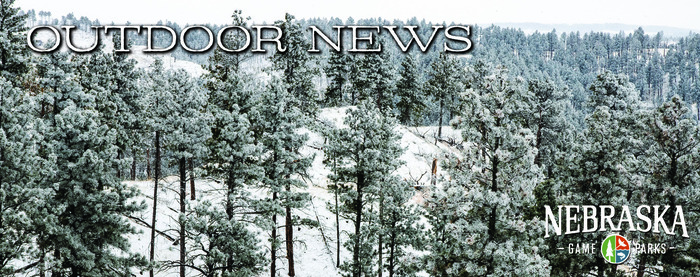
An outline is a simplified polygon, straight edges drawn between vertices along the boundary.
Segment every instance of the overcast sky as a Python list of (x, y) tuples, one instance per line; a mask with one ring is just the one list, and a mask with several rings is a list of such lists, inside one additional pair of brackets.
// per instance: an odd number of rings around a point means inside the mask
[(467, 0), (455, 1), (392, 1), (370, 0), (338, 1), (314, 1), (310, 0), (294, 1), (276, 0), (272, 1), (230, 0), (226, 1), (204, 0), (123, 0), (116, 1), (74, 0), (16, 0), (16, 5), (26, 10), (30, 9), (51, 11), (54, 18), (72, 12), (77, 16), (87, 16), (92, 19), (97, 18), (103, 23), (124, 23), (129, 21), (135, 24), (155, 24), (160, 19), (190, 24), (207, 23), (227, 24), (233, 10), (240, 9), (256, 23), (271, 23), (284, 17), (286, 11), (299, 18), (318, 17), (360, 18), (379, 17), (387, 19), (406, 19), (414, 16), (435, 22), (472, 24), (507, 23), (583, 24), (596, 23), (618, 23), (636, 25), (657, 25), (700, 30), (700, 0), (678, 0), (656, 1), (641, 0), (625, 1), (601, 0), (575, 1), (577, 2), (554, 0), (491, 0), (471, 1)]

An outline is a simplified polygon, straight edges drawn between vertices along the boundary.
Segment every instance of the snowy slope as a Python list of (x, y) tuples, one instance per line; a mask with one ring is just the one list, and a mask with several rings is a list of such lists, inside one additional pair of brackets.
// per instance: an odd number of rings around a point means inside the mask
[[(327, 191), (329, 169), (322, 163), (324, 156), (323, 149), (324, 139), (320, 134), (307, 130), (299, 130), (308, 134), (310, 139), (302, 150), (306, 154), (315, 156), (305, 191), (312, 195), (312, 201), (306, 208), (295, 211), (297, 216), (319, 221), (319, 228), (301, 227), (295, 230), (295, 238), (301, 242), (295, 245), (296, 274), (301, 277), (310, 276), (329, 277), (340, 276), (336, 266), (336, 226), (334, 214), (328, 210), (327, 205), (335, 197)], [(436, 142), (434, 138), (438, 127), (415, 127), (399, 126), (397, 131), (401, 136), (401, 145), (406, 151), (400, 158), (406, 163), (397, 170), (397, 174), (417, 187), (425, 187), (430, 184), (432, 161), (437, 158), (438, 164), (456, 150), (442, 142)], [(172, 175), (159, 184), (158, 202), (157, 229), (166, 234), (156, 236), (156, 261), (174, 261), (179, 259), (179, 246), (173, 242), (178, 239), (177, 228), (177, 219), (179, 206), (177, 190), (179, 189), (178, 178)], [(139, 189), (141, 195), (135, 200), (144, 202), (148, 207), (132, 220), (132, 224), (140, 233), (129, 237), (132, 246), (132, 250), (147, 257), (149, 252), (150, 229), (138, 221), (150, 224), (152, 212), (153, 180), (146, 181), (126, 181), (128, 185)], [(201, 76), (205, 71), (200, 65), (192, 62), (177, 60), (167, 53), (155, 55), (142, 53), (144, 46), (132, 46), (130, 57), (136, 60), (138, 68), (148, 68), (160, 56), (166, 69), (183, 69), (193, 76)], [(190, 206), (196, 206), (200, 200), (223, 201), (220, 184), (203, 180), (196, 180), (197, 200), (188, 202)], [(343, 120), (349, 107), (323, 109), (320, 114), (320, 120), (329, 122), (337, 126), (344, 127)], [(73, 38), (78, 47), (88, 47), (93, 44), (94, 34), (76, 31)], [(460, 135), (449, 127), (443, 127), (444, 138), (449, 141), (461, 142)], [(266, 230), (256, 230), (261, 243), (260, 248), (267, 249), (270, 233)], [(351, 232), (351, 222), (341, 220), (341, 243), (347, 240), (346, 233)], [(279, 276), (286, 276), (286, 260), (282, 259), (277, 262)], [(157, 276), (176, 276), (178, 272), (177, 267), (160, 271)], [(422, 204), (424, 190), (416, 190), (415, 196), (410, 200), (414, 203)], [(352, 256), (348, 250), (341, 247), (341, 263)], [(260, 56), (248, 66), (263, 66), (266, 61)], [(51, 39), (51, 35), (39, 32), (38, 39), (45, 42)], [(105, 43), (104, 51), (112, 51), (112, 43)], [(439, 168), (437, 174), (438, 178), (443, 177), (444, 173)], [(268, 268), (260, 276), (269, 276)], [(103, 41), (111, 41), (111, 37), (102, 37)], [(148, 276), (148, 272), (142, 272), (137, 276)], [(254, 194), (264, 194), (259, 191), (250, 191)], [(196, 272), (188, 272), (188, 276), (194, 276)], [(66, 51), (65, 42), (60, 49)]]
[[(295, 238), (301, 242), (295, 244), (296, 276), (340, 276), (336, 267), (335, 230), (335, 216), (327, 207), (327, 203), (333, 200), (333, 195), (326, 190), (328, 182), (327, 176), (330, 172), (323, 164), (323, 137), (319, 134), (306, 130), (300, 130), (309, 134), (310, 139), (302, 150), (306, 154), (316, 156), (309, 174), (310, 179), (305, 190), (313, 197), (312, 201), (306, 208), (295, 211), (298, 216), (319, 221), (320, 226), (316, 228), (302, 227), (295, 229)], [(429, 184), (431, 166), (434, 159), (443, 160), (454, 148), (430, 138), (437, 131), (437, 127), (410, 127), (400, 126), (397, 131), (401, 133), (401, 145), (407, 150), (401, 158), (405, 163), (397, 172), (403, 179), (414, 180), (414, 184), (424, 186)], [(158, 208), (157, 229), (162, 230), (173, 238), (177, 239), (176, 225), (178, 204), (178, 196), (175, 190), (179, 187), (177, 177), (171, 176), (161, 183), (158, 198)], [(156, 236), (156, 260), (161, 261), (179, 259), (178, 246), (163, 236)], [(137, 181), (126, 183), (137, 188), (142, 192), (139, 200), (144, 200), (148, 207), (138, 218), (150, 223), (153, 188), (153, 181)], [(213, 201), (222, 201), (220, 192), (214, 191), (220, 187), (216, 183), (197, 180), (197, 194), (198, 200), (189, 202), (192, 206), (204, 198)], [(147, 256), (151, 230), (134, 222), (134, 226), (143, 233), (131, 236), (132, 250)], [(347, 108), (332, 108), (322, 110), (319, 118), (341, 126)], [(260, 245), (261, 249), (266, 248), (270, 232), (258, 229), (259, 240), (265, 245)], [(443, 133), (458, 142), (461, 137), (449, 127), (443, 127)], [(286, 260), (278, 260), (278, 276), (286, 276)], [(159, 276), (173, 276), (177, 274), (177, 269), (170, 269), (160, 272)], [(420, 191), (416, 190), (416, 194), (410, 201), (421, 204), (423, 198)], [(350, 232), (351, 222), (341, 221), (341, 230)], [(351, 255), (346, 249), (341, 248), (341, 260), (349, 259)], [(260, 275), (269, 277), (269, 268)], [(138, 276), (148, 276), (147, 271)], [(195, 276), (194, 272), (189, 272), (188, 276)], [(439, 168), (438, 175), (444, 174)], [(259, 190), (250, 192), (260, 194)], [(341, 240), (347, 239), (343, 234)]]

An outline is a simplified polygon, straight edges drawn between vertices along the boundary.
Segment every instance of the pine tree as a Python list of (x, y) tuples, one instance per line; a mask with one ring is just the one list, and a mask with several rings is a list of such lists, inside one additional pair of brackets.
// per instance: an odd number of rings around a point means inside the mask
[[(240, 272), (249, 272), (241, 276), (257, 275), (262, 269), (263, 258), (259, 256), (258, 246), (245, 239), (251, 235), (246, 235), (251, 219), (249, 215), (255, 213), (249, 193), (244, 189), (257, 186), (262, 178), (261, 156), (263, 152), (260, 140), (261, 134), (259, 125), (262, 120), (259, 115), (260, 99), (260, 92), (257, 88), (261, 86), (242, 68), (247, 58), (243, 53), (224, 53), (217, 50), (209, 61), (207, 74), (203, 76), (209, 97), (206, 107), (208, 113), (212, 115), (213, 121), (210, 125), (212, 136), (206, 143), (209, 153), (204, 161), (204, 176), (223, 184), (223, 204), (224, 218), (217, 220), (219, 226), (240, 226), (241, 229), (214, 236), (206, 235), (210, 241), (215, 240), (227, 243), (208, 244), (217, 251), (208, 251), (212, 256), (208, 258), (216, 260), (220, 265), (217, 269), (223, 276), (234, 276)], [(247, 20), (243, 18), (240, 11), (235, 11), (232, 17), (232, 25), (237, 26), (247, 26)], [(243, 43), (234, 36), (227, 36), (227, 46), (232, 48)], [(248, 258), (243, 264), (237, 260), (238, 254), (244, 252)]]
[[(340, 255), (341, 257), (341, 248), (340, 207), (341, 209), (340, 195), (347, 193), (350, 188), (347, 184), (343, 183), (340, 178), (339, 171), (341, 165), (338, 163), (341, 153), (342, 145), (335, 143), (328, 143), (324, 146), (324, 164), (330, 167), (331, 174), (329, 176), (330, 182), (327, 189), (334, 194), (334, 199), (327, 204), (328, 209), (334, 214), (336, 223), (336, 268), (341, 267)], [(329, 123), (324, 125), (322, 131), (327, 143), (331, 138), (338, 138), (342, 131), (331, 124)]]
[(50, 170), (50, 165), (39, 158), (35, 147), (40, 136), (34, 129), (34, 118), (30, 114), (33, 102), (29, 94), (19, 86), (26, 71), (29, 58), (23, 38), (25, 16), (20, 15), (19, 8), (12, 8), (14, 1), (3, 1), (0, 5), (0, 275), (8, 276), (23, 272), (37, 265), (35, 261), (21, 268), (13, 268), (18, 261), (31, 261), (31, 255), (36, 249), (33, 241), (36, 237), (33, 221), (44, 217), (38, 209), (50, 191), (38, 187), (36, 179)]
[(436, 138), (439, 139), (442, 137), (442, 127), (446, 109), (449, 113), (448, 121), (450, 120), (457, 104), (456, 101), (459, 93), (463, 88), (462, 84), (458, 80), (461, 76), (457, 60), (444, 52), (441, 52), (438, 59), (431, 64), (431, 70), (429, 74), (429, 78), (425, 90), (427, 94), (433, 96), (439, 104), (438, 121), (438, 133)]
[[(253, 55), (242, 53), (228, 53), (219, 48), (217, 48), (209, 59), (209, 63), (203, 66), (207, 71), (206, 78), (209, 81), (204, 85), (211, 91), (215, 90), (217, 85), (221, 85), (217, 81), (222, 82), (226, 82), (231, 74), (239, 74), (242, 69), (243, 63), (250, 59)], [(244, 39), (234, 33), (227, 33), (224, 37), (224, 41), (222, 42), (228, 49), (241, 49), (245, 44)], [(232, 21), (229, 26), (247, 27), (248, 23), (249, 17), (243, 17), (241, 10), (235, 10), (232, 16)]]
[(186, 225), (186, 212), (187, 160), (197, 157), (203, 157), (207, 151), (204, 143), (211, 135), (209, 128), (210, 116), (203, 111), (208, 97), (203, 91), (197, 88), (198, 84), (183, 70), (168, 73), (168, 90), (175, 96), (170, 108), (177, 116), (171, 115), (165, 119), (167, 133), (168, 149), (176, 162), (179, 174), (179, 198), (180, 212), (178, 221), (180, 240), (180, 258), (179, 262), (180, 276), (184, 277), (187, 265), (186, 238), (187, 240)]
[[(121, 155), (123, 158), (128, 150), (131, 154), (130, 180), (136, 180), (136, 165), (137, 155), (140, 155), (145, 143), (143, 143), (145, 135), (143, 131), (145, 128), (144, 96), (139, 85), (143, 71), (136, 68), (136, 60), (132, 58), (126, 53), (119, 53), (113, 52), (111, 54), (113, 66), (114, 78), (112, 84), (112, 93), (121, 101), (116, 114), (116, 118), (117, 126), (121, 125), (121, 128), (114, 128), (120, 130), (117, 136), (117, 145), (120, 149)], [(114, 45), (118, 36), (114, 36), (115, 40)]]
[(13, 7), (15, 0), (4, 0), (0, 5), (0, 33), (3, 33), (0, 36), (0, 74), (8, 81), (17, 84), (19, 80), (20, 75), (24, 73), (28, 70), (29, 60), (28, 51), (26, 45), (26, 37), (24, 33), (26, 31), (25, 22), (28, 15), (20, 13), (20, 7)]
[[(566, 165), (561, 177), (562, 183), (558, 189), (563, 191), (562, 196), (558, 199), (559, 203), (579, 203), (583, 205), (612, 205), (616, 207), (627, 205), (634, 206), (635, 199), (633, 195), (638, 177), (636, 173), (640, 164), (637, 158), (646, 146), (640, 134), (641, 126), (638, 94), (625, 76), (605, 72), (597, 76), (596, 81), (589, 87), (592, 93), (587, 104), (594, 111), (585, 118), (587, 128), (577, 138), (578, 143), (572, 144), (562, 163)], [(554, 265), (555, 270), (554, 274), (562, 275), (574, 272), (590, 272), (594, 267), (599, 275), (603, 275), (607, 271), (616, 272), (616, 267), (610, 266), (600, 259), (577, 257), (576, 263), (566, 262)], [(577, 239), (603, 241), (604, 237), (602, 233), (590, 234), (583, 233), (575, 236)]]
[(340, 52), (332, 51), (328, 60), (328, 64), (324, 69), (326, 76), (330, 79), (330, 83), (326, 89), (325, 97), (324, 100), (326, 105), (331, 106), (338, 106), (342, 104), (344, 95), (348, 81), (350, 68), (349, 63), (350, 59), (349, 56)]
[[(303, 34), (301, 24), (297, 22), (292, 15), (286, 13), (284, 21), (278, 21), (274, 24), (282, 30), (281, 44), (286, 47), (285, 51), (277, 51), (270, 59), (272, 63), (272, 69), (280, 71), (282, 76), (281, 80), (286, 93), (282, 95), (290, 102), (281, 101), (285, 106), (276, 108), (292, 112), (297, 108), (300, 112), (293, 120), (301, 124), (315, 118), (318, 111), (318, 96), (313, 84), (312, 79), (317, 70), (310, 65), (312, 57), (308, 52), (310, 46)], [(288, 274), (294, 277), (293, 229), (291, 209), (299, 207), (301, 199), (293, 199), (291, 187), (300, 185), (290, 179), (285, 186), (285, 194), (289, 194), (286, 199), (279, 199), (285, 202), (285, 233), (286, 255), (289, 269)], [(291, 153), (296, 153), (299, 146), (294, 141), (299, 139), (290, 138), (287, 151)], [(273, 144), (265, 147), (265, 151), (272, 151), (280, 154), (284, 152), (278, 152), (280, 146), (272, 140)], [(290, 165), (289, 173), (296, 172), (298, 175), (300, 169), (305, 167), (304, 162), (297, 165)], [(273, 276), (275, 268), (274, 253), (273, 252), (271, 272)], [(286, 121), (285, 116), (276, 115), (276, 117)], [(301, 125), (287, 126), (291, 130)], [(273, 246), (276, 239), (273, 231)], [(274, 159), (278, 159), (285, 159), (284, 155)], [(270, 89), (277, 90), (274, 84)], [(275, 198), (274, 189), (273, 190), (273, 198)], [(264, 116), (265, 120), (270, 120)], [(278, 129), (273, 129), (274, 133)], [(273, 104), (269, 102), (268, 106)], [(290, 176), (282, 176), (287, 178)]]
[(262, 118), (264, 118), (263, 133), (261, 139), (266, 157), (262, 164), (265, 174), (262, 184), (263, 187), (270, 191), (271, 197), (264, 207), (266, 213), (271, 215), (272, 234), (271, 239), (271, 275), (276, 276), (276, 252), (279, 244), (277, 236), (277, 214), (285, 214), (285, 237), (284, 241), (288, 266), (288, 276), (295, 276), (294, 243), (293, 229), (298, 223), (292, 214), (292, 209), (302, 208), (308, 204), (310, 198), (308, 193), (299, 192), (298, 189), (306, 187), (305, 183), (298, 178), (306, 175), (306, 171), (311, 165), (313, 157), (301, 155), (300, 150), (308, 139), (308, 135), (297, 133), (304, 122), (302, 110), (294, 104), (298, 101), (286, 89), (283, 83), (274, 78), (270, 84), (267, 91), (263, 94), (260, 109)]
[(224, 206), (213, 204), (208, 201), (203, 201), (194, 207), (193, 213), (187, 219), (186, 231), (191, 243), (188, 248), (189, 258), (193, 261), (189, 268), (193, 269), (198, 276), (213, 277), (219, 276), (242, 277), (248, 277), (259, 276), (264, 262), (264, 257), (262, 252), (258, 250), (262, 246), (255, 233), (251, 232), (243, 221), (229, 220)]
[(0, 76), (0, 275), (10, 276), (37, 265), (33, 262), (22, 268), (14, 268), (13, 264), (19, 261), (27, 261), (31, 258), (29, 253), (36, 251), (33, 241), (35, 234), (33, 220), (41, 220), (42, 214), (38, 209), (50, 191), (37, 187), (36, 179), (50, 169), (50, 165), (45, 164), (39, 159), (35, 146), (40, 135), (27, 126), (32, 126), (33, 118), (27, 115), (32, 103), (28, 94), (17, 88)]
[[(354, 58), (351, 67), (350, 78), (352, 94), (351, 104), (355, 104), (356, 102), (371, 99), (375, 102), (374, 104), (382, 113), (387, 113), (393, 111), (394, 71), (393, 67), (390, 61), (390, 57), (387, 50), (380, 53), (366, 53)], [(380, 39), (367, 47), (376, 48), (378, 44), (382, 44)]]
[(415, 59), (413, 55), (407, 54), (401, 64), (400, 78), (397, 82), (396, 87), (396, 94), (399, 99), (397, 106), (399, 113), (398, 117), (400, 122), (405, 125), (413, 124), (414, 125), (418, 125), (421, 123), (423, 111), (426, 107), (424, 96), (419, 81), (420, 77)]
[(164, 133), (168, 131), (166, 122), (169, 116), (173, 114), (174, 110), (172, 109), (173, 97), (168, 88), (168, 80), (167, 75), (163, 67), (162, 60), (156, 59), (150, 67), (146, 86), (145, 84), (146, 91), (147, 111), (147, 125), (154, 135), (153, 148), (155, 152), (154, 161), (154, 186), (151, 225), (151, 232), (149, 250), (149, 261), (152, 263), (149, 269), (149, 276), (154, 277), (153, 271), (155, 254), (155, 240), (157, 216), (158, 188), (162, 177), (162, 153), (164, 137)]
[[(376, 78), (373, 82), (375, 85), (374, 92), (375, 105), (379, 111), (386, 115), (393, 112), (394, 106), (395, 74), (389, 51), (382, 51), (381, 53), (373, 55), (367, 55), (366, 58), (370, 60), (366, 63), (373, 66), (376, 71)], [(378, 39), (378, 43), (384, 44), (381, 39)]]
[(372, 80), (371, 72), (365, 64), (366, 59), (363, 59), (361, 55), (354, 55), (350, 57), (350, 70), (349, 77), (351, 85), (350, 89), (350, 105), (357, 105), (361, 101), (367, 99), (369, 93), (367, 92), (372, 86), (371, 80)]
[(70, 61), (67, 54), (57, 53), (43, 56), (37, 66), (39, 77), (38, 83), (43, 92), (37, 96), (38, 109), (35, 114), (40, 120), (39, 125), (44, 136), (39, 147), (39, 156), (55, 161), (54, 173), (41, 180), (42, 187), (54, 190), (51, 198), (40, 208), (48, 210), (50, 215), (36, 227), (40, 231), (37, 241), (39, 252), (40, 267), (49, 266), (54, 276), (72, 275), (85, 276), (122, 276), (128, 274), (137, 267), (145, 266), (145, 260), (139, 255), (131, 253), (128, 242), (124, 236), (137, 232), (124, 217), (143, 209), (143, 204), (138, 204), (129, 199), (137, 195), (136, 189), (126, 187), (114, 177), (113, 170), (117, 154), (116, 133), (101, 121), (95, 109), (95, 98), (82, 90), (76, 79), (74, 69), (76, 65)]
[[(135, 167), (137, 151), (141, 146), (143, 140), (144, 118), (144, 94), (139, 91), (138, 82), (140, 78), (140, 72), (136, 67), (136, 61), (124, 53), (117, 53), (113, 50), (112, 54), (98, 51), (81, 59), (79, 70), (80, 82), (85, 91), (95, 96), (96, 109), (98, 110), (103, 122), (116, 132), (117, 136), (118, 158), (120, 162), (116, 164), (117, 178), (123, 178), (122, 169), (131, 160), (131, 169), (130, 179), (135, 179)], [(120, 41), (119, 35), (115, 35), (113, 39), (114, 49), (118, 48)], [(125, 156), (127, 152), (131, 152), (132, 156), (129, 160)]]
[(538, 218), (526, 219), (521, 211), (529, 208), (535, 204), (533, 190), (541, 176), (538, 168), (533, 165), (536, 150), (534, 136), (524, 123), (522, 112), (532, 105), (527, 91), (522, 88), (517, 79), (511, 79), (504, 68), (498, 67), (483, 81), (487, 83), (481, 90), (468, 90), (462, 97), (461, 113), (454, 121), (454, 126), (462, 130), (464, 139), (472, 146), (463, 151), (463, 161), (449, 162), (448, 167), (452, 180), (445, 183), (430, 202), (430, 221), (433, 228), (431, 235), (431, 254), (427, 261), (430, 274), (437, 276), (509, 276), (513, 274), (521, 276), (544, 276), (549, 274), (547, 261), (540, 256), (539, 246), (544, 244), (540, 234), (525, 230), (537, 230), (542, 223)]
[[(652, 142), (645, 152), (641, 159), (644, 166), (648, 181), (643, 188), (636, 188), (633, 200), (637, 198), (640, 203), (655, 203), (668, 205), (674, 208), (677, 204), (683, 207), (687, 223), (697, 217), (696, 212), (688, 208), (698, 196), (697, 187), (700, 153), (700, 130), (690, 110), (677, 94), (659, 107), (645, 119), (646, 133)], [(683, 276), (700, 271), (700, 263), (696, 262), (699, 253), (690, 249), (698, 242), (693, 228), (688, 228), (690, 240), (666, 235), (662, 237), (640, 234), (642, 241), (647, 242), (653, 241), (675, 246), (661, 256), (657, 262), (653, 257), (642, 257), (639, 261), (637, 275), (642, 276), (653, 266), (660, 265), (663, 269), (659, 276)], [(664, 219), (668, 222), (674, 222), (673, 214), (667, 214)], [(684, 231), (675, 229), (676, 235)]]
[(536, 141), (535, 145), (538, 150), (534, 163), (539, 167), (545, 169), (546, 177), (551, 177), (556, 154), (561, 144), (562, 137), (569, 126), (566, 117), (565, 111), (567, 107), (569, 94), (567, 90), (560, 89), (550, 81), (534, 80), (528, 82), (528, 90), (534, 98), (532, 100), (532, 109), (526, 112), (525, 116), (529, 118), (528, 127), (532, 130), (535, 135)]
[(396, 125), (393, 120), (381, 114), (371, 102), (361, 102), (357, 108), (348, 110), (348, 114), (344, 121), (347, 127), (338, 130), (333, 137), (328, 137), (330, 148), (337, 150), (337, 173), (330, 176), (334, 182), (347, 184), (354, 188), (341, 195), (343, 217), (352, 221), (354, 226), (354, 233), (350, 235), (350, 239), (345, 245), (352, 253), (352, 260), (343, 264), (340, 268), (350, 276), (356, 277), (363, 276), (371, 276), (379, 269), (375, 267), (376, 251), (374, 247), (376, 240), (377, 216), (376, 208), (382, 184), (390, 181), (391, 175), (400, 165), (399, 157), (403, 151), (398, 144), (398, 135), (394, 129)]
[[(398, 276), (415, 276), (420, 270), (420, 257), (410, 251), (424, 250), (424, 243), (428, 240), (425, 227), (419, 223), (422, 215), (417, 205), (406, 204), (414, 194), (416, 190), (408, 183), (395, 177), (388, 179), (381, 184), (380, 200), (379, 261), (379, 277), (386, 267), (389, 277)], [(386, 251), (386, 261), (383, 260), (383, 251)]]
[[(559, 88), (549, 80), (544, 81), (537, 79), (528, 82), (528, 88), (533, 104), (530, 110), (526, 110), (523, 115), (527, 120), (527, 124), (535, 136), (535, 146), (538, 150), (533, 163), (542, 170), (545, 178), (538, 183), (534, 191), (536, 202), (529, 211), (525, 212), (527, 218), (546, 218), (542, 207), (548, 205), (555, 208), (558, 204), (556, 195), (560, 188), (562, 172), (567, 170), (568, 164), (561, 162), (561, 156), (565, 155), (571, 145), (575, 143), (576, 131), (574, 127), (570, 122), (565, 111), (570, 109), (568, 100), (570, 96), (568, 90)], [(554, 275), (561, 274), (568, 274), (569, 267), (574, 264), (572, 258), (555, 252), (550, 252), (543, 255), (549, 260)], [(546, 239), (550, 249), (554, 249), (567, 241), (564, 237), (553, 236)]]
[(280, 42), (287, 49), (284, 51), (278, 51), (271, 57), (272, 69), (281, 71), (283, 77), (282, 79), (286, 86), (289, 93), (294, 96), (296, 102), (295, 105), (299, 107), (306, 116), (314, 117), (318, 109), (318, 96), (313, 84), (312, 78), (316, 73), (316, 69), (312, 67), (312, 57), (308, 52), (310, 45), (308, 41), (304, 36), (301, 25), (296, 21), (294, 16), (286, 13), (284, 21), (278, 21), (274, 24), (281, 29), (282, 35)]

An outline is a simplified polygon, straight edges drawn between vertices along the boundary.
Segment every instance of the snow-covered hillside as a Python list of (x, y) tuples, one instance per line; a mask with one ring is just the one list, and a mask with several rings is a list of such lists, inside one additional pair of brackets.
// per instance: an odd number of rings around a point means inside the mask
[[(303, 150), (307, 155), (315, 155), (315, 159), (309, 173), (310, 179), (305, 190), (312, 196), (312, 202), (305, 208), (294, 212), (297, 216), (319, 221), (319, 227), (300, 227), (295, 230), (295, 236), (299, 241), (295, 246), (296, 272), (298, 276), (340, 276), (336, 267), (335, 220), (334, 215), (326, 206), (333, 199), (333, 195), (326, 190), (328, 182), (327, 176), (330, 172), (323, 164), (323, 147), (324, 139), (320, 134), (305, 130), (301, 130), (308, 133), (310, 138)], [(438, 127), (411, 127), (399, 126), (397, 131), (401, 134), (401, 146), (406, 150), (401, 159), (406, 163), (395, 173), (407, 180), (412, 181), (415, 187), (429, 185), (433, 159), (444, 160), (454, 148), (433, 139)], [(157, 229), (170, 236), (157, 235), (155, 259), (159, 261), (177, 260), (179, 256), (179, 248), (172, 239), (177, 240), (177, 222), (178, 196), (176, 191), (179, 185), (177, 177), (172, 176), (161, 182), (158, 198), (158, 206)], [(195, 206), (200, 200), (223, 201), (219, 183), (196, 180), (197, 200), (188, 202), (190, 206)], [(128, 182), (126, 183), (141, 190), (139, 201), (143, 200), (149, 207), (136, 217), (150, 224), (153, 189), (153, 180)], [(143, 233), (129, 237), (135, 252), (148, 256), (150, 229), (132, 219), (134, 226)], [(341, 126), (348, 108), (331, 108), (322, 110), (320, 119)], [(261, 249), (268, 249), (269, 230), (257, 230)], [(443, 127), (443, 132), (449, 140), (460, 141), (460, 135), (449, 127)], [(411, 202), (421, 204), (425, 192), (417, 189)], [(161, 270), (159, 276), (177, 276), (177, 268)], [(285, 276), (286, 261), (282, 258), (277, 264), (280, 276)], [(352, 222), (341, 221), (340, 229), (351, 233)], [(350, 252), (343, 248), (341, 252), (341, 260), (350, 259)], [(438, 177), (446, 174), (439, 168), (437, 172)], [(269, 269), (260, 275), (269, 276)], [(139, 276), (147, 276), (149, 272), (142, 272)], [(251, 191), (252, 194), (261, 194), (261, 191)], [(341, 234), (341, 240), (347, 236)], [(193, 276), (196, 272), (188, 272)]]

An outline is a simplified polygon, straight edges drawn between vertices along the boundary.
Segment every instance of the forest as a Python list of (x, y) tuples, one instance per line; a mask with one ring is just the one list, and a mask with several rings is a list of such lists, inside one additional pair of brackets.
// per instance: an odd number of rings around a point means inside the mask
[[(26, 30), (38, 24), (74, 24), (84, 31), (99, 21), (72, 15), (52, 19), (50, 12), (23, 11), (10, 0), (0, 2), (0, 276), (230, 276), (696, 276), (700, 275), (699, 207), (700, 187), (700, 34), (677, 37), (646, 34), (641, 27), (631, 32), (544, 33), (494, 26), (471, 26), (472, 50), (467, 54), (445, 53), (440, 36), (424, 53), (414, 46), (405, 52), (389, 43), (380, 53), (335, 52), (309, 53), (308, 26), (317, 26), (330, 34), (333, 25), (416, 26), (421, 37), (430, 36), (432, 23), (413, 18), (408, 20), (316, 18), (298, 19), (289, 14), (273, 23), (283, 31), (284, 52), (230, 54), (217, 50), (197, 55), (177, 49), (142, 67), (127, 53), (115, 53), (109, 44), (89, 54), (52, 53), (36, 54), (27, 49)], [(574, 255), (558, 249), (577, 242), (601, 242), (609, 233), (597, 232), (545, 237), (545, 205), (683, 206), (688, 236), (622, 230), (628, 240), (670, 246), (665, 253), (633, 255), (624, 265), (609, 264), (600, 254)], [(404, 142), (407, 132), (425, 142), (417, 147), (437, 147), (426, 172), (411, 172)], [(333, 268), (305, 273), (299, 265), (313, 243), (323, 244), (332, 255), (325, 257)], [(166, 57), (197, 64), (204, 73), (200, 75), (167, 67)], [(241, 11), (233, 11), (230, 25), (248, 27), (252, 21)], [(305, 214), (322, 201), (328, 222)], [(320, 230), (323, 242), (300, 241), (309, 230)], [(241, 45), (241, 38), (229, 35), (224, 43), (233, 50)], [(188, 44), (206, 43), (206, 37), (192, 31)], [(170, 42), (167, 36), (155, 39), (158, 46)], [(145, 40), (129, 39), (131, 45), (145, 45)], [(662, 215), (666, 222), (674, 222), (673, 213)], [(183, 28), (172, 22), (165, 23), (178, 31)], [(324, 184), (311, 181), (321, 174)], [(119, 35), (107, 43), (119, 44)], [(399, 33), (407, 41), (411, 34)]]

